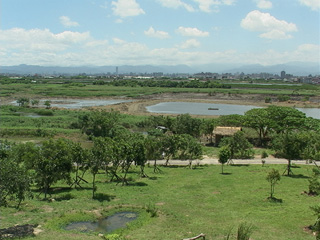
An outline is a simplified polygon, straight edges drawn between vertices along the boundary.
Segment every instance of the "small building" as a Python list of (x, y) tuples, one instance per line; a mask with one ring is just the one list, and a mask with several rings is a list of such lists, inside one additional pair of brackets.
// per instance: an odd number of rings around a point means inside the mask
[(242, 131), (242, 128), (240, 127), (229, 127), (217, 126), (213, 131), (214, 138), (215, 140), (215, 144), (216, 146), (219, 145), (220, 142), (223, 137), (228, 137), (233, 136), (236, 132), (241, 131)]

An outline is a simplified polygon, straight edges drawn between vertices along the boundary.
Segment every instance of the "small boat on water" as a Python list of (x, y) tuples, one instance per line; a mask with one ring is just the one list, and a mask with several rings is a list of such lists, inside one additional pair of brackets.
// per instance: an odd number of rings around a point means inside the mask
[(208, 108), (208, 110), (219, 110), (219, 108)]

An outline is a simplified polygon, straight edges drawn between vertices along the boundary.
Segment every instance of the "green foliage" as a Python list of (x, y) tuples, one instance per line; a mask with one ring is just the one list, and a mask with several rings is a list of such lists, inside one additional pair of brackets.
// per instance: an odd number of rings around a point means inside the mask
[(265, 99), (265, 103), (271, 103), (272, 101), (271, 97), (266, 97)]
[(221, 170), (222, 175), (223, 173), (223, 166), (226, 162), (227, 163), (231, 156), (231, 152), (229, 148), (229, 146), (222, 146), (219, 151), (219, 156), (218, 160), (221, 165), (222, 169)]
[(239, 131), (236, 133), (231, 137), (227, 137), (222, 139), (220, 146), (226, 146), (229, 148), (230, 152), (230, 159), (240, 159), (253, 158), (254, 153), (252, 144), (247, 140), (243, 132)]
[(155, 217), (159, 216), (158, 215), (158, 210), (154, 204), (150, 203), (146, 205), (145, 208), (147, 213), (149, 213), (152, 218)]
[(290, 100), (290, 96), (284, 95), (278, 95), (278, 97), (277, 97), (279, 102), (284, 102)]
[(312, 176), (311, 177), (308, 181), (309, 181), (309, 193), (312, 194), (320, 195), (320, 168), (313, 168)]
[(105, 111), (100, 111), (96, 110), (98, 111), (93, 111), (80, 116), (79, 119), (79, 125), (83, 132), (89, 136), (94, 137), (114, 137), (114, 135), (112, 131), (114, 127), (115, 127), (120, 124), (118, 123), (120, 118), (121, 117), (119, 112), (113, 110), (109, 112)]
[(317, 235), (316, 234), (316, 239), (319, 240), (320, 238), (320, 205), (316, 206), (310, 207), (317, 219), (316, 220), (312, 227), (312, 230), (315, 231)]
[(183, 115), (178, 115), (174, 122), (172, 131), (177, 134), (188, 134), (194, 137), (199, 137), (200, 133), (201, 125), (201, 120), (196, 118), (192, 118), (189, 114), (181, 114)]
[(266, 179), (270, 184), (271, 189), (270, 192), (270, 199), (273, 199), (273, 197), (275, 186), (276, 185), (279, 180), (280, 182), (281, 177), (279, 171), (274, 169), (272, 169), (268, 174), (266, 178)]
[(253, 231), (253, 228), (251, 224), (243, 223), (241, 223), (238, 228), (237, 233), (237, 238), (235, 239), (240, 240), (250, 240), (250, 237)]
[(51, 106), (51, 101), (50, 100), (46, 100), (44, 103), (44, 104), (46, 107), (46, 109), (49, 109)]
[(124, 239), (121, 235), (117, 234), (108, 234), (104, 236), (106, 240), (120, 240)]
[(38, 106), (40, 101), (37, 99), (32, 99), (31, 102), (32, 106)]
[(46, 198), (52, 184), (53, 184), (60, 180), (64, 180), (70, 182), (70, 175), (72, 168), (72, 162), (70, 149), (68, 140), (60, 139), (55, 140), (51, 139), (44, 142), (43, 143), (39, 150), (38, 156), (33, 160), (32, 166), (35, 172), (35, 180), (37, 185), (44, 193)]
[(269, 156), (267, 152), (265, 151), (264, 150), (261, 154), (261, 158), (263, 159), (268, 157)]
[(236, 114), (233, 114), (229, 115), (223, 115), (219, 116), (219, 117), (217, 121), (217, 125), (220, 126), (228, 126), (239, 127), (243, 126), (244, 120), (245, 122), (244, 116)]
[(28, 197), (32, 197), (31, 190), (30, 191), (31, 180), (24, 166), (15, 161), (15, 160), (12, 156), (5, 158), (0, 158), (0, 206), (8, 206), (8, 200), (17, 200), (17, 209), (23, 200)]
[(27, 107), (30, 101), (30, 99), (25, 97), (21, 97), (16, 101), (20, 107)]

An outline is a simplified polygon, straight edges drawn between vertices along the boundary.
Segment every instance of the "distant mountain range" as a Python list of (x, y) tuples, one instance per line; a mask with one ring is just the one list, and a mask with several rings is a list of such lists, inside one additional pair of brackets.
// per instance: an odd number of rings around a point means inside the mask
[(165, 74), (183, 73), (187, 73), (191, 74), (201, 72), (226, 73), (240, 73), (242, 72), (246, 74), (259, 73), (263, 73), (280, 74), (281, 71), (286, 71), (287, 74), (292, 74), (296, 76), (305, 76), (310, 74), (315, 75), (320, 75), (320, 67), (319, 63), (292, 62), (286, 64), (267, 66), (259, 65), (221, 64), (200, 65), (196, 66), (178, 65), (173, 66), (163, 65), (158, 66), (146, 65), (130, 66), (132, 65), (114, 66), (86, 66), (70, 67), (48, 66), (27, 65), (9, 66), (4, 66), (0, 67), (0, 73), (30, 75), (38, 74), (47, 75), (61, 75), (65, 74), (76, 75), (84, 73), (88, 75), (93, 74), (106, 74), (110, 73), (112, 74), (116, 73), (117, 69), (119, 74), (137, 73), (136, 74), (161, 72)]

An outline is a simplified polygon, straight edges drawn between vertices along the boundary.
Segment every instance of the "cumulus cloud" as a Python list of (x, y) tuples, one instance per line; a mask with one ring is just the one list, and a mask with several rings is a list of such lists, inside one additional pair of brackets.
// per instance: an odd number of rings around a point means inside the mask
[(56, 34), (52, 33), (47, 29), (42, 30), (40, 29), (35, 29), (27, 30), (20, 28), (14, 28), (7, 30), (0, 30), (0, 42), (2, 46), (6, 47), (6, 49), (13, 49), (17, 51), (33, 51), (37, 50), (42, 51), (42, 50), (57, 51), (62, 51), (75, 44), (78, 44), (89, 40), (91, 35), (87, 32), (83, 33), (76, 32), (66, 31)]
[[(197, 3), (198, 3), (199, 7), (200, 10), (204, 12), (211, 12), (213, 11), (218, 12), (219, 10), (218, 6), (225, 5), (232, 5), (237, 1), (235, 0), (192, 0)], [(214, 10), (212, 10), (212, 7), (214, 7)]]
[(148, 30), (144, 31), (144, 34), (147, 36), (161, 39), (165, 39), (170, 37), (168, 33), (166, 32), (157, 30), (157, 31), (152, 27), (151, 26)]
[(200, 29), (194, 28), (189, 28), (180, 26), (176, 31), (178, 33), (182, 35), (182, 36), (195, 37), (205, 37), (209, 36), (209, 32), (198, 30)]
[(161, 5), (168, 8), (172, 8), (176, 9), (181, 7), (186, 9), (187, 11), (192, 12), (194, 11), (194, 9), (191, 5), (184, 2), (180, 0), (158, 0), (158, 3), (159, 1)]
[(305, 5), (305, 6), (309, 7), (313, 10), (315, 11), (319, 11), (320, 9), (320, 1), (318, 0), (299, 0), (301, 4)]
[(255, 52), (238, 52), (229, 48), (224, 51), (197, 51), (193, 48), (199, 47), (200, 43), (195, 39), (190, 39), (186, 41), (178, 46), (165, 48), (151, 48), (142, 43), (126, 41), (119, 38), (115, 38), (109, 43), (107, 40), (95, 39), (88, 33), (66, 31), (56, 34), (47, 29), (35, 29), (27, 30), (19, 28), (15, 28), (7, 30), (0, 30), (0, 65), (5, 66), (11, 65), (26, 64), (54, 66), (112, 65), (126, 65), (147, 64), (160, 65), (164, 64), (168, 65), (185, 64), (190, 65), (212, 63), (231, 63), (260, 64), (267, 65), (284, 63), (294, 61), (298, 61), (319, 62), (319, 57), (320, 45), (306, 43), (299, 46), (295, 49), (291, 51), (278, 51), (271, 49), (265, 51)]
[(196, 48), (200, 46), (200, 42), (198, 40), (194, 39), (189, 39), (187, 40), (180, 45), (181, 50), (182, 49), (185, 49)]
[(111, 5), (113, 6), (112, 8), (114, 15), (118, 16), (122, 18), (130, 17), (135, 16), (142, 15), (140, 14), (145, 14), (144, 10), (142, 9), (136, 1), (137, 0), (118, 0), (116, 1), (112, 1)]
[(285, 39), (292, 38), (292, 35), (288, 34), (288, 32), (294, 32), (298, 31), (296, 25), (293, 23), (289, 23), (283, 20), (279, 20), (272, 16), (268, 13), (263, 13), (257, 10), (255, 10), (249, 13), (248, 13), (246, 17), (241, 21), (241, 27), (247, 30), (252, 31), (259, 32), (263, 32), (260, 36), (261, 38), (276, 39)]
[(271, 6), (273, 6), (271, 1), (265, 0), (255, 0), (256, 4), (257, 2), (257, 7), (261, 9), (269, 9), (273, 7)]
[(74, 27), (79, 26), (79, 23), (74, 21), (70, 21), (72, 20), (68, 17), (66, 16), (62, 16), (58, 19), (60, 19), (60, 23), (66, 27)]

